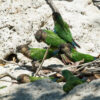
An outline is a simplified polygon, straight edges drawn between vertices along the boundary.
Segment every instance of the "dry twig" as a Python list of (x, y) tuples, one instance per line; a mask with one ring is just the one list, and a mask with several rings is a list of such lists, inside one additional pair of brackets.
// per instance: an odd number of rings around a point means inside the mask
[(35, 77), (41, 69), (44, 61), (46, 59), (48, 52), (48, 51), (50, 47), (51, 46), (49, 46), (46, 51), (42, 61), (39, 67), (34, 75)]
[(5, 74), (0, 74), (0, 79), (4, 77), (8, 76), (12, 79), (16, 80), (17, 79), (8, 73), (3, 73)]

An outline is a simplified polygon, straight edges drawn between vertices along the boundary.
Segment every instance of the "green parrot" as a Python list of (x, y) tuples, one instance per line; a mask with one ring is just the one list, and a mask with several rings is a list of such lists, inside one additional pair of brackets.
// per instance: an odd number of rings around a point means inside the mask
[(63, 70), (62, 73), (62, 74), (66, 81), (65, 85), (63, 86), (63, 90), (68, 93), (68, 92), (74, 88), (76, 86), (80, 84), (84, 83), (84, 81), (80, 79), (79, 78), (74, 76), (71, 72), (67, 70)]
[(51, 79), (53, 81), (56, 79), (53, 77), (40, 77), (30, 76), (26, 74), (22, 74), (18, 76), (16, 80), (19, 82), (17, 83), (25, 83), (34, 82), (38, 80), (47, 79)]
[[(17, 52), (19, 52), (23, 54), (27, 57), (30, 58), (35, 61), (37, 60), (41, 61), (43, 58), (46, 51), (46, 49), (38, 48), (29, 48), (27, 44), (23, 45), (17, 47)], [(59, 51), (54, 51), (51, 49), (48, 50), (47, 58), (49, 58), (56, 55), (58, 52)]]
[(63, 21), (65, 20), (62, 19), (62, 15), (61, 17), (60, 13), (55, 12), (54, 14), (53, 12), (54, 25), (55, 23), (54, 31), (57, 35), (67, 42), (73, 45), (73, 47), (77, 47), (76, 46), (80, 48), (80, 47), (74, 40), (72, 36), (72, 34), (67, 23)]
[(52, 0), (46, 0), (47, 4), (49, 5), (53, 12), (52, 14), (54, 22), (54, 32), (60, 37), (67, 42), (73, 45), (73, 47), (77, 47), (76, 46), (80, 48), (80, 47), (74, 40), (72, 36), (72, 34), (69, 28), (69, 26), (63, 19), (60, 13), (59, 14), (59, 10), (58, 12), (57, 10), (52, 2)]
[[(46, 49), (34, 48), (29, 48), (30, 55), (32, 59), (37, 60), (42, 60), (46, 51)], [(49, 58), (55, 55), (56, 55), (57, 52), (56, 52), (51, 49), (49, 49), (48, 52), (47, 58)]]
[(22, 74), (18, 76), (17, 79), (18, 83), (23, 83), (34, 82), (38, 80), (45, 79), (42, 77), (38, 77), (30, 76), (26, 74)]
[(50, 30), (43, 30), (41, 29), (40, 31), (39, 29), (35, 35), (35, 39), (36, 37), (37, 41), (42, 42), (40, 41), (44, 41), (46, 44), (51, 45), (51, 49), (53, 47), (54, 48), (58, 48), (61, 44), (65, 44), (67, 43), (56, 34), (52, 31)]
[(95, 57), (93, 56), (88, 54), (84, 54), (79, 52), (74, 48), (73, 47), (71, 44), (68, 43), (66, 44), (61, 45), (59, 49), (60, 49), (60, 52), (65, 54), (71, 61), (75, 62), (79, 61), (84, 60), (84, 63), (90, 62), (97, 59), (99, 57)]

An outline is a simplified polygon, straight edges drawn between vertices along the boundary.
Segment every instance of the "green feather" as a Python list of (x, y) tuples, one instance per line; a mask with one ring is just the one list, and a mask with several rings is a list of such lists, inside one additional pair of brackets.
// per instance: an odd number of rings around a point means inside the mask
[(30, 76), (30, 80), (31, 82), (35, 82), (35, 81), (44, 79), (46, 78), (40, 77), (36, 77)]
[(75, 62), (80, 61), (84, 59), (85, 64), (86, 62), (90, 62), (96, 59), (98, 57), (95, 57), (91, 55), (78, 52), (74, 47), (73, 49), (73, 46), (71, 44), (67, 43), (68, 44), (61, 45), (60, 50), (62, 52), (72, 61)]
[(64, 21), (60, 13), (55, 12), (53, 13), (54, 25), (54, 30), (57, 35), (67, 42), (69, 42), (71, 44), (75, 47), (76, 46), (80, 48), (80, 47), (74, 40), (72, 36), (72, 34), (67, 23)]
[(74, 88), (76, 86), (83, 83), (82, 81), (78, 80), (74, 79), (76, 78), (71, 78), (71, 80), (67, 80), (69, 81), (63, 86), (63, 90), (68, 93), (68, 92)]
[(64, 70), (63, 69), (62, 74), (66, 80), (69, 80), (73, 75), (70, 71), (66, 70)]
[(57, 35), (53, 32), (49, 30), (44, 30), (44, 33), (45, 31), (47, 35), (44, 41), (46, 43), (49, 45), (51, 45), (51, 47), (53, 47), (58, 48), (61, 44), (65, 44), (66, 42), (63, 40)]
[(38, 77), (30, 76), (30, 81), (32, 82), (36, 82), (34, 81), (45, 79), (49, 79), (53, 81), (56, 79), (53, 77)]
[(66, 22), (65, 23), (61, 15), (57, 13), (55, 20), (54, 18), (54, 22), (55, 24), (54, 29), (59, 36), (66, 41), (70, 43), (74, 42), (73, 41), (72, 35), (68, 25)]
[[(29, 49), (31, 58), (35, 60), (42, 60), (46, 51), (46, 49), (36, 48), (31, 48)], [(49, 58), (53, 56), (54, 56), (54, 51), (51, 49), (48, 50), (47, 58)]]
[(77, 61), (83, 60), (83, 58), (85, 63), (88, 62), (95, 60), (96, 57), (92, 56), (88, 54), (84, 54), (77, 51), (73, 48), (71, 51), (71, 58), (74, 59), (72, 60), (76, 62)]
[(84, 83), (82, 80), (77, 77), (74, 76), (71, 72), (67, 70), (63, 70), (62, 73), (62, 74), (66, 80), (67, 81), (65, 85), (63, 86), (63, 90), (66, 92), (68, 92), (74, 88), (76, 86), (80, 84)]

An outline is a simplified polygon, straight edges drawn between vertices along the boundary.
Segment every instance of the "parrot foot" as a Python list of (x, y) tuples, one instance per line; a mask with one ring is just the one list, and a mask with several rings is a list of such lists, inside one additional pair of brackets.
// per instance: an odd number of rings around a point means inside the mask
[(67, 64), (71, 64), (75, 63), (71, 61), (65, 54), (61, 54), (61, 58), (62, 60), (65, 65)]

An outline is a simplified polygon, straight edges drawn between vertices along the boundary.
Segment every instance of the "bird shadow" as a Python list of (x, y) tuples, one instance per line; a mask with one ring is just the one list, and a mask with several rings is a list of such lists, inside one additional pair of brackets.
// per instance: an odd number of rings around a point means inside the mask
[(97, 97), (93, 95), (89, 95), (87, 96), (86, 96), (82, 99), (80, 100), (100, 100), (100, 96), (97, 96)]
[[(60, 65), (54, 64), (50, 64), (52, 65), (48, 65), (47, 68), (62, 68), (64, 66), (62, 65), (58, 64)], [(44, 66), (43, 66), (44, 68), (46, 67)]]
[(14, 69), (17, 70), (22, 70), (20, 69), (25, 70), (33, 71), (33, 67), (29, 65), (22, 65)]
[(65, 98), (66, 94), (62, 91), (60, 91), (60, 89), (55, 88), (55, 87), (50, 85), (50, 86), (49, 88), (48, 82), (42, 80), (42, 81), (39, 82), (39, 80), (37, 84), (37, 82), (31, 83), (28, 84), (24, 86), (24, 83), (20, 88), (16, 88), (15, 91), (14, 91), (10, 94), (1, 96), (0, 99), (1, 100), (6, 99), (4, 98), (11, 100), (60, 100), (64, 98)]

